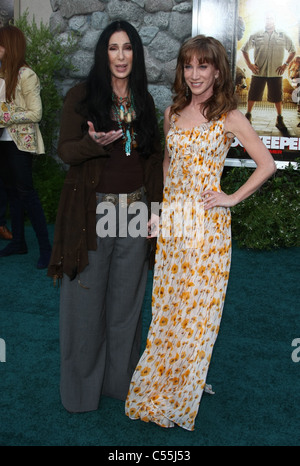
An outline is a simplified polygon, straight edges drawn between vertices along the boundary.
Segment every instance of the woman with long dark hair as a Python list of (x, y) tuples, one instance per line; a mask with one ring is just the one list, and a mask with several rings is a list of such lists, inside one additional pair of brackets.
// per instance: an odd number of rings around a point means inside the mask
[(126, 21), (116, 21), (106, 27), (96, 45), (94, 63), (85, 81), (68, 91), (62, 113), (58, 152), (62, 160), (70, 166), (63, 189), (57, 216), (52, 258), (47, 274), (61, 281), (60, 308), (61, 396), (64, 407), (73, 412), (97, 410), (101, 394), (125, 400), (131, 377), (139, 357), (141, 332), (141, 312), (146, 283), (149, 258), (148, 213), (151, 203), (160, 203), (162, 196), (162, 155), (154, 102), (147, 89), (147, 82), (142, 42), (135, 28)]
[(38, 123), (42, 116), (42, 104), (40, 96), (40, 84), (38, 76), (28, 65), (25, 60), (26, 50), (26, 39), (22, 31), (14, 26), (10, 25), (0, 28), (0, 81), (2, 93), (0, 105), (0, 127), (4, 128), (0, 135), (0, 154), (1, 176), (6, 189), (10, 211), (11, 223), (13, 239), (5, 248), (0, 251), (0, 257), (5, 257), (14, 254), (27, 254), (27, 246), (24, 233), (24, 211), (27, 213), (36, 234), (39, 246), (40, 254), (37, 264), (37, 268), (47, 268), (51, 253), (51, 247), (48, 236), (46, 221), (41, 203), (33, 184), (32, 171), (33, 154), (44, 154), (44, 146)]
[[(152, 307), (152, 320), (147, 339), (147, 345), (133, 376), (126, 404), (126, 413), (130, 418), (154, 422), (163, 427), (171, 427), (176, 424), (187, 430), (193, 430), (203, 390), (211, 391), (206, 380), (213, 349), (219, 330), (229, 275), (231, 256), (230, 208), (252, 194), (275, 172), (274, 160), (246, 118), (237, 110), (229, 64), (225, 49), (221, 43), (212, 37), (196, 36), (184, 43), (179, 52), (174, 87), (174, 104), (166, 109), (165, 116), (166, 145), (164, 161), (165, 181), (161, 228), (159, 233), (153, 284)], [(247, 181), (235, 193), (228, 195), (221, 191), (220, 180), (226, 157), (234, 136), (238, 138), (258, 166)]]

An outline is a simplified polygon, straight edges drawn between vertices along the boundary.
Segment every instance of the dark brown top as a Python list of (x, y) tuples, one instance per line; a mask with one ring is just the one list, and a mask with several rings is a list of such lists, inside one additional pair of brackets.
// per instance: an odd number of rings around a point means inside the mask
[[(124, 193), (130, 193), (143, 186), (143, 169), (138, 151), (132, 147), (130, 156), (126, 156), (124, 146), (124, 139), (120, 137), (112, 146), (110, 150), (110, 156), (107, 161), (96, 190), (102, 193), (113, 193), (117, 194)], [(117, 130), (119, 129), (117, 122), (113, 122), (112, 129)]]
[[(52, 254), (48, 270), (48, 275), (59, 279), (65, 273), (72, 279), (88, 265), (88, 250), (96, 250), (97, 245), (96, 238), (96, 194), (101, 177), (105, 169), (109, 167), (113, 160), (110, 155), (114, 152), (112, 148), (99, 146), (87, 133), (83, 133), (82, 128), (84, 121), (82, 116), (76, 112), (76, 105), (83, 98), (85, 91), (85, 84), (78, 84), (67, 93), (62, 113), (60, 133), (58, 145), (58, 154), (63, 161), (70, 166), (66, 176), (59, 203), (56, 221)], [(154, 143), (155, 151), (146, 159), (139, 155), (139, 160), (142, 171), (142, 178), (137, 182), (145, 187), (150, 213), (152, 202), (160, 203), (162, 199), (163, 183), (162, 152), (158, 130)], [(148, 93), (149, 111), (154, 111), (154, 105), (152, 97)]]

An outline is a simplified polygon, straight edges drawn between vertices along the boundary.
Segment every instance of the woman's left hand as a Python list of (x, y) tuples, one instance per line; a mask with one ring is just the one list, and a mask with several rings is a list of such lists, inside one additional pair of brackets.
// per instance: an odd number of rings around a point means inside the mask
[(92, 122), (88, 121), (89, 131), (88, 131), (90, 136), (94, 141), (100, 145), (105, 146), (110, 144), (118, 139), (122, 136), (122, 131), (121, 129), (116, 131), (113, 130), (108, 132), (96, 132), (94, 126)]
[(204, 202), (204, 209), (207, 210), (214, 207), (231, 207), (235, 205), (235, 202), (232, 196), (227, 194), (222, 191), (207, 190), (202, 193), (202, 197)]

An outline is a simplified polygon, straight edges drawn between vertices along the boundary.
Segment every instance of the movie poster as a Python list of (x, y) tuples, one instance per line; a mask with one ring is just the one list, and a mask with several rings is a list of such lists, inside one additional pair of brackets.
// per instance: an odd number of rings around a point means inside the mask
[(300, 12), (298, 0), (287, 0), (283, 3), (278, 1), (246, 0), (239, 0), (238, 17), (240, 36), (237, 41), (236, 66), (236, 90), (240, 109), (249, 119), (276, 161), (292, 161), (300, 156), (300, 37)]
[[(221, 41), (226, 48), (232, 68), (236, 89), (239, 110), (245, 114), (275, 159), (278, 168), (283, 168), (289, 163), (300, 157), (300, 15), (299, 0), (287, 0), (283, 3), (278, 0), (231, 0), (223, 1), (213, 0), (209, 3), (213, 7), (211, 14), (215, 18), (219, 16), (222, 21), (213, 21), (213, 17), (202, 20), (208, 15), (207, 0), (193, 0), (193, 35), (200, 33), (213, 35)], [(253, 165), (252, 161), (236, 138), (228, 155), (227, 165)], [(208, 23), (215, 26), (213, 28), (207, 27)]]

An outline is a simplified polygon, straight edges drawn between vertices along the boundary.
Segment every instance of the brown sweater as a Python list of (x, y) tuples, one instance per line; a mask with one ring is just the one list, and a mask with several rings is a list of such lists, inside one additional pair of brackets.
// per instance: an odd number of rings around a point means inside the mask
[[(106, 161), (105, 168), (102, 172), (100, 182), (96, 189), (101, 193), (113, 193), (117, 194), (124, 193), (130, 193), (143, 186), (143, 170), (139, 153), (136, 148), (132, 147), (130, 156), (125, 156), (124, 143), (124, 139), (121, 138), (111, 145), (110, 156)], [(112, 129), (117, 130), (119, 129), (117, 122), (112, 122)]]
[[(75, 111), (77, 103), (84, 97), (85, 88), (82, 83), (72, 88), (67, 94), (63, 108), (58, 146), (58, 154), (63, 161), (70, 166), (63, 187), (57, 213), (52, 254), (47, 274), (55, 279), (61, 279), (64, 272), (72, 279), (88, 265), (88, 250), (96, 250), (97, 245), (96, 236), (96, 188), (99, 184), (101, 175), (110, 156), (110, 152), (112, 148), (99, 146), (88, 134), (82, 132), (83, 117)], [(156, 150), (146, 159), (140, 155), (140, 160), (143, 171), (143, 180), (150, 212), (151, 202), (161, 202), (163, 187), (162, 152), (158, 132), (154, 146)], [(149, 107), (155, 108), (152, 97), (148, 93)]]

